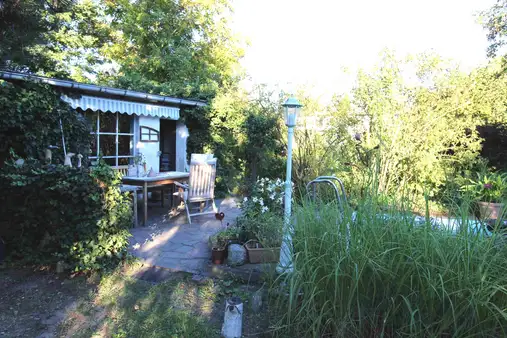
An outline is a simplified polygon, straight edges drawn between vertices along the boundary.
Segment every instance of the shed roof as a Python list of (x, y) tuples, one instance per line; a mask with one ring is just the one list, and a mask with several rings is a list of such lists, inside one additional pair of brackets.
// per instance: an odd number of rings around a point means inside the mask
[(23, 73), (6, 71), (0, 70), (0, 78), (8, 80), (33, 80), (48, 84), (57, 87), (71, 89), (76, 92), (89, 93), (97, 93), (106, 96), (124, 97), (130, 99), (134, 99), (135, 101), (164, 103), (173, 105), (196, 106), (207, 106), (206, 102), (199, 100), (184, 99), (170, 96), (153, 94), (136, 91), (82, 83), (69, 80), (64, 80)]

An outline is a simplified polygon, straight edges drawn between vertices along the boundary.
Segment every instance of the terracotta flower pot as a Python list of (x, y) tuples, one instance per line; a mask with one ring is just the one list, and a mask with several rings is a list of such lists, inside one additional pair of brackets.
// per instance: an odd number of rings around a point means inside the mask
[(223, 264), (225, 260), (227, 251), (226, 250), (225, 248), (212, 248), (212, 256), (211, 254), (212, 263), (215, 264), (220, 265), (218, 264)]
[(501, 218), (504, 205), (503, 203), (478, 202), (477, 201), (478, 204), (480, 215), (482, 219), (496, 219)]

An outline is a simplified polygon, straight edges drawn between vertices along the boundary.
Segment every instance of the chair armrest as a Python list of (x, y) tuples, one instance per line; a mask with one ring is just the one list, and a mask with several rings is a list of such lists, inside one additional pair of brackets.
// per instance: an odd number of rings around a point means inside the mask
[(120, 187), (120, 191), (123, 192), (129, 192), (138, 191), (142, 190), (142, 188), (138, 186), (128, 185), (121, 185)]
[(190, 185), (178, 182), (174, 182), (175, 185), (184, 189), (187, 189), (188, 191), (189, 186)]

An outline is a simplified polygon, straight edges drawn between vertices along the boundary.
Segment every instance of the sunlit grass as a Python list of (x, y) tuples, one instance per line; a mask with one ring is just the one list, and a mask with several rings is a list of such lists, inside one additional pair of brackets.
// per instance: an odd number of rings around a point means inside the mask
[(176, 275), (174, 279), (157, 284), (152, 283), (127, 276), (121, 271), (117, 271), (102, 278), (96, 290), (86, 298), (81, 300), (74, 312), (70, 314), (61, 329), (63, 335), (77, 337), (107, 336), (120, 337), (219, 337), (219, 328), (216, 323), (210, 325), (210, 320), (217, 298), (217, 288), (212, 280), (203, 284), (192, 283), (189, 276)]
[[(409, 213), (403, 213), (399, 205), (386, 208), (368, 199), (358, 204), (353, 217), (351, 210), (346, 210), (342, 219), (338, 221), (336, 204), (320, 205), (317, 217), (315, 205), (308, 203), (295, 210), (296, 226), (294, 240), (295, 253), (293, 274), (280, 277), (273, 286), (279, 291), (281, 286), (287, 292), (271, 292), (277, 309), (276, 333), (280, 336), (323, 337), (386, 337), (399, 336), (422, 337), (507, 337), (507, 249), (496, 237), (479, 236), (469, 230), (468, 217), (463, 216), (457, 233), (436, 230), (429, 224), (414, 225)], [(467, 210), (462, 210), (462, 215), (468, 215)]]

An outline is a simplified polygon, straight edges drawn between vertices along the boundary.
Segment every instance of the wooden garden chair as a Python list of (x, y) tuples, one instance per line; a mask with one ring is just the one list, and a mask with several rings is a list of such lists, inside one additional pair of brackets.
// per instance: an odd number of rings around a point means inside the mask
[[(218, 212), (215, 202), (214, 194), (217, 160), (216, 158), (204, 161), (191, 160), (189, 170), (189, 177), (188, 184), (175, 183), (175, 185), (183, 189), (183, 191), (175, 194), (180, 196), (185, 203), (185, 207), (187, 215), (188, 221), (191, 225), (191, 217), (200, 215), (213, 214)], [(199, 203), (199, 212), (191, 213), (190, 208), (192, 203)], [(210, 201), (212, 202), (213, 211), (204, 211), (204, 205)]]

